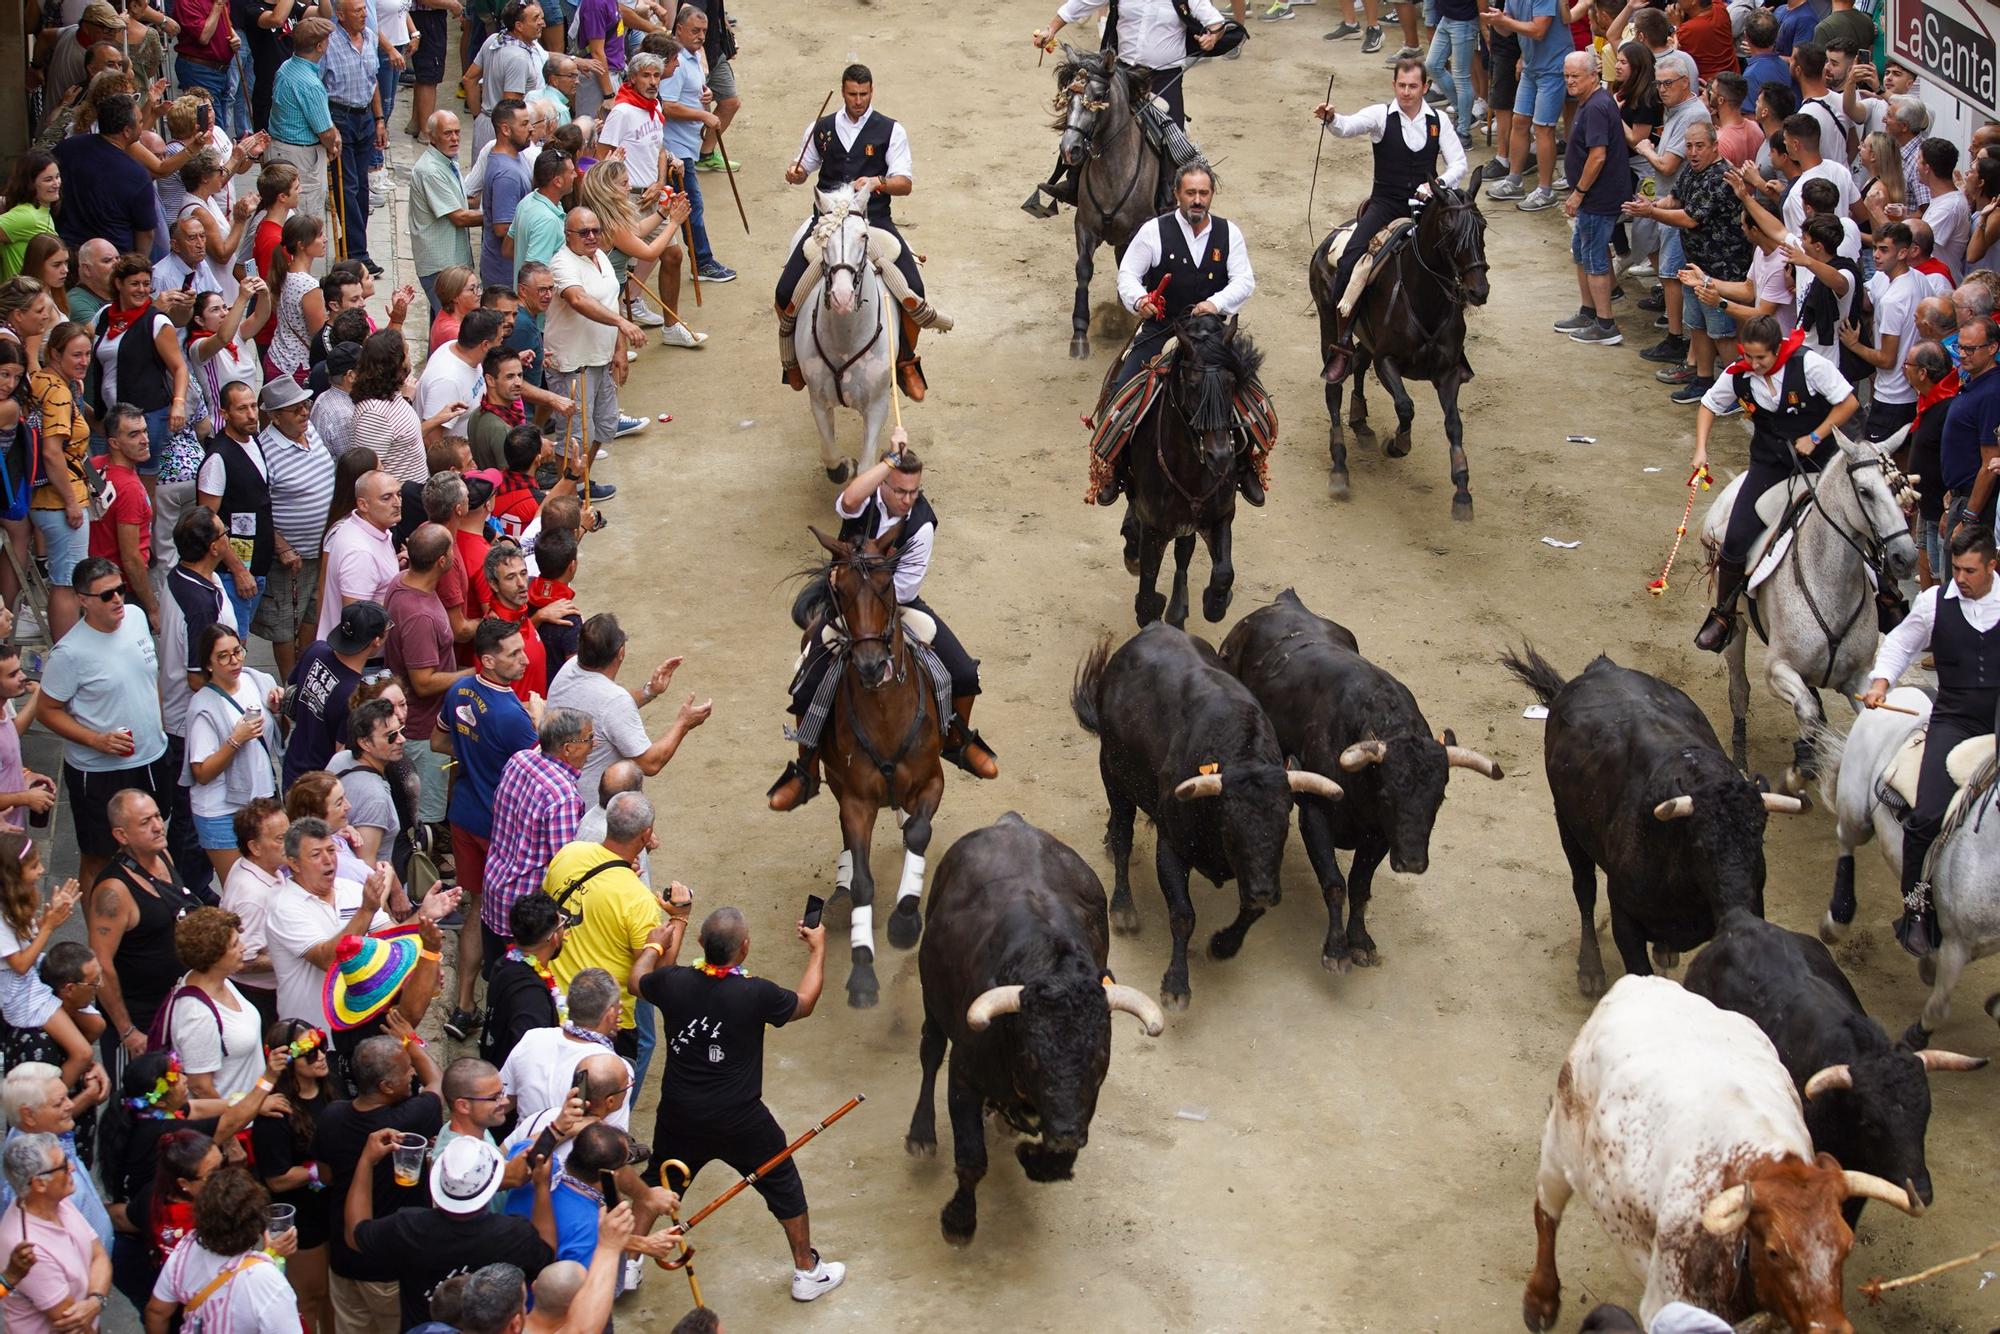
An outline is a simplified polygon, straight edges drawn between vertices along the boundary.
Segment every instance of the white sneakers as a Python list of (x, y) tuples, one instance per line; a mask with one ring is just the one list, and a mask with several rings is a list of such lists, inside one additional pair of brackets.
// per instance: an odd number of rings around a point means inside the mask
[(644, 1276), (644, 1267), (642, 1257), (636, 1256), (626, 1256), (622, 1262), (621, 1285), (621, 1293), (630, 1293), (637, 1290)]
[(664, 326), (666, 322), (663, 315), (651, 307), (642, 297), (631, 301), (629, 307), (630, 317), (634, 323), (647, 328), (658, 328)]
[(840, 1286), (844, 1279), (847, 1267), (842, 1263), (825, 1261), (815, 1248), (813, 1252), (815, 1264), (811, 1271), (794, 1270), (791, 1285), (791, 1297), (797, 1302), (811, 1302)]
[(692, 331), (683, 323), (677, 323), (665, 328), (658, 340), (664, 346), (691, 349), (698, 348), (708, 340), (709, 334)]

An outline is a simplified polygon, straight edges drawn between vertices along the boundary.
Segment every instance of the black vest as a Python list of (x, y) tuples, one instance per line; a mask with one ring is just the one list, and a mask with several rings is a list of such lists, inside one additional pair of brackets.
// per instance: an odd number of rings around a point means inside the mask
[(1149, 293), (1157, 288), (1163, 276), (1170, 276), (1164, 296), (1166, 321), (1182, 317), (1195, 305), (1223, 290), (1229, 283), (1230, 229), (1226, 219), (1211, 214), (1203, 254), (1191, 256), (1186, 238), (1178, 222), (1178, 211), (1159, 216), (1154, 223), (1159, 235), (1160, 260), (1144, 274), (1144, 284)]
[(1929, 646), (1935, 661), (1939, 687), (1936, 713), (1962, 717), (1991, 729), (2000, 700), (2000, 625), (1981, 634), (1973, 628), (1962, 610), (1962, 597), (1946, 598), (1940, 594)]
[[(1410, 199), (1416, 194), (1417, 188), (1434, 178), (1440, 153), (1440, 117), (1436, 109), (1426, 106), (1421, 117), (1426, 130), (1424, 146), (1412, 152), (1405, 143), (1401, 111), (1392, 101), (1382, 137), (1373, 145), (1374, 177), (1371, 199), (1393, 206), (1401, 214), (1408, 216)], [(1355, 242), (1366, 244), (1367, 238), (1356, 237)]]
[(1824, 449), (1816, 450), (1812, 456), (1797, 456), (1793, 442), (1814, 432), (1831, 412), (1833, 404), (1810, 388), (1805, 373), (1805, 358), (1810, 354), (1802, 347), (1794, 352), (1783, 367), (1778, 407), (1767, 410), (1756, 403), (1751, 393), (1752, 374), (1746, 369), (1732, 372), (1733, 387), (1741, 405), (1750, 418), (1753, 429), (1751, 452), (1753, 460), (1787, 468), (1796, 464), (1807, 470), (1818, 470)]
[[(843, 521), (839, 534), (841, 541), (856, 542), (875, 538), (881, 530), (884, 512), (879, 495), (872, 495), (859, 514)], [(926, 496), (920, 493), (904, 521), (905, 541), (927, 525), (935, 529), (939, 521)]]
[[(1196, 44), (1196, 39), (1205, 32), (1205, 28), (1192, 14), (1190, 0), (1169, 0), (1186, 34), (1186, 51), (1188, 55), (1204, 54)], [(1119, 0), (1110, 0), (1106, 13), (1101, 50), (1114, 50), (1118, 44)], [(1214, 55), (1223, 55), (1224, 49), (1219, 43)]]
[(211, 439), (206, 454), (221, 454), (225, 470), (224, 487), (217, 513), (232, 548), (254, 576), (263, 577), (269, 573), (275, 551), (273, 511), (269, 483), (245, 450), (262, 448), (255, 439), (246, 447), (222, 431)]
[[(851, 148), (842, 144), (835, 128), (835, 115), (824, 116), (814, 125), (813, 138), (822, 159), (817, 189), (828, 192), (862, 177), (884, 177), (888, 175), (888, 150), (896, 122), (878, 112), (871, 114), (857, 135)], [(872, 226), (891, 227), (890, 196), (881, 190), (869, 195), (867, 210), (868, 220)]]
[[(120, 338), (116, 354), (118, 400), (148, 413), (170, 408), (172, 399), (172, 376), (160, 357), (154, 341), (154, 312), (149, 312)], [(99, 314), (93, 326), (99, 340), (107, 330), (112, 307), (107, 305)], [(100, 418), (113, 405), (102, 401), (102, 382), (98, 387)], [(93, 369), (98, 364), (93, 356)]]

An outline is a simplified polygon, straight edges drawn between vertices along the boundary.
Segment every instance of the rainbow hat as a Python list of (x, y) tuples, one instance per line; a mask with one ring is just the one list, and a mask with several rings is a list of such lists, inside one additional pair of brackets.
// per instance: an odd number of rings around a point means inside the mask
[(334, 1030), (348, 1030), (366, 1023), (386, 1009), (418, 963), (422, 946), (417, 923), (411, 922), (361, 936), (343, 936), (336, 946), (335, 964), (327, 973), (324, 992), (324, 1008)]

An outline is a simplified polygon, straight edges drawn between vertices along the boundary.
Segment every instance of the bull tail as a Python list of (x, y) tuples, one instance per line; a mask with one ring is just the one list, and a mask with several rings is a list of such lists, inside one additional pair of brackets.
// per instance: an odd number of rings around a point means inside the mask
[(1114, 646), (1113, 636), (1107, 632), (1086, 656), (1079, 666), (1074, 679), (1071, 698), (1072, 707), (1079, 722), (1084, 729), (1094, 735), (1099, 734), (1099, 707), (1103, 675)]
[(1519, 654), (1509, 651), (1502, 654), (1500, 662), (1545, 705), (1550, 704), (1567, 684), (1566, 679), (1530, 645), (1524, 642)]

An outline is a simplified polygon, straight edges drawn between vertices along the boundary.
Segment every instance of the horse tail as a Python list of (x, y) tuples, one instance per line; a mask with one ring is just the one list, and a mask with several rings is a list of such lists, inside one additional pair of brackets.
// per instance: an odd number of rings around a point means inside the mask
[(1079, 722), (1084, 729), (1094, 735), (1099, 733), (1099, 710), (1104, 672), (1114, 646), (1113, 635), (1105, 633), (1080, 664), (1074, 679), (1071, 697), (1072, 707)]
[(1838, 779), (1848, 741), (1849, 734), (1838, 731), (1823, 719), (1809, 729), (1806, 739), (1813, 748), (1818, 770), (1817, 789), (1823, 804), (1829, 809), (1838, 811)]
[(1500, 660), (1503, 666), (1534, 693), (1544, 705), (1550, 704), (1567, 684), (1566, 678), (1530, 645), (1524, 642), (1519, 654), (1509, 651), (1503, 653)]

